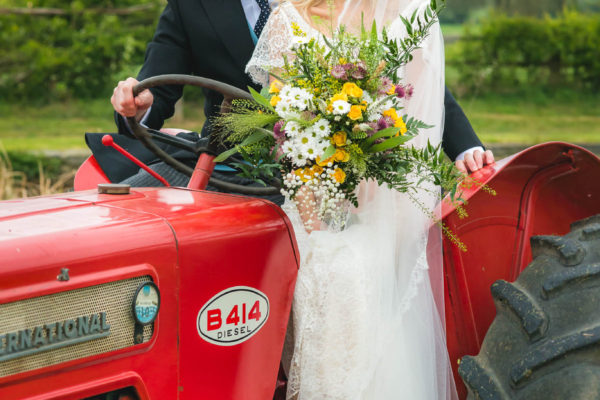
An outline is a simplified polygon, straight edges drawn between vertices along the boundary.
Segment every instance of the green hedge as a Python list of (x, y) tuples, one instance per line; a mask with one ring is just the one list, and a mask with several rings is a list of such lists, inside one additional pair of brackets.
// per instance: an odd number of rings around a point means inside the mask
[[(85, 98), (107, 96), (118, 79), (135, 74), (143, 59), (146, 44), (151, 38), (157, 19), (164, 4), (164, 0), (83, 0), (70, 1), (58, 0), (8, 1), (4, 0), (0, 5), (8, 5), (12, 8), (28, 7), (43, 12), (48, 9), (60, 10), (65, 15), (22, 15), (11, 13), (0, 16), (0, 98), (12, 100), (59, 100), (72, 97)], [(115, 15), (115, 9), (126, 11), (126, 15)], [(142, 2), (147, 5), (137, 10)]]
[(555, 18), (509, 17), (502, 15), (493, 15), (482, 21), (476, 32), (468, 28), (459, 42), (449, 49), (446, 62), (458, 70), (460, 89), (468, 91), (512, 91), (522, 85), (532, 85), (552, 88), (565, 87), (593, 90), (600, 88), (600, 14), (585, 15), (581, 13), (567, 11)]

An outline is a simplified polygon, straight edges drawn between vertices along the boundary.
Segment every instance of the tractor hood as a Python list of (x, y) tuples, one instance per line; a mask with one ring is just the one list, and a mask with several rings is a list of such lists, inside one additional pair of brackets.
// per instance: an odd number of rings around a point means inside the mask
[[(166, 263), (173, 265), (176, 261), (176, 247), (174, 235), (165, 219), (149, 213), (111, 206), (116, 200), (129, 202), (144, 201), (144, 195), (135, 192), (125, 196), (103, 195), (91, 191), (44, 197), (0, 202), (0, 303), (14, 301), (35, 293), (39, 295), (75, 284), (108, 279), (111, 269), (140, 264), (154, 265)], [(66, 281), (68, 275), (58, 278), (65, 268), (73, 279)]]
[(153, 271), (160, 264), (172, 272), (177, 265), (177, 253), (190, 241), (197, 243), (227, 237), (234, 241), (250, 232), (286, 229), (287, 219), (279, 208), (268, 202), (246, 197), (174, 188), (134, 188), (129, 195), (100, 194), (94, 190), (27, 199), (22, 199), (0, 202), (0, 303), (12, 301), (27, 297), (33, 292), (53, 292), (66, 286), (65, 282), (56, 278), (67, 267), (72, 279), (69, 284), (85, 275), (87, 282), (92, 275), (104, 279), (119, 268), (130, 268), (134, 265), (145, 265)]
[[(297, 249), (290, 224), (282, 210), (268, 201), (253, 198), (177, 188), (134, 188), (129, 195), (101, 194), (94, 190), (44, 197), (0, 202), (0, 377), (0, 391), (4, 398), (45, 398), (48, 390), (69, 391), (64, 384), (83, 391), (68, 398), (86, 398), (120, 387), (135, 385), (142, 398), (174, 398), (178, 387), (185, 387), (185, 393), (219, 393), (217, 398), (236, 398), (263, 399), (273, 394), (298, 267)], [(229, 328), (229, 319), (216, 335), (234, 332), (237, 346), (223, 347), (202, 339), (201, 310), (220, 293), (228, 293), (243, 289), (242, 304), (244, 329)], [(145, 314), (138, 314), (137, 300), (151, 292), (153, 286), (160, 296), (153, 304), (156, 320), (144, 325), (139, 321)], [(264, 299), (261, 304), (250, 303), (250, 295)], [(250, 329), (252, 308), (257, 322)], [(231, 376), (236, 376), (236, 385), (229, 385)], [(226, 371), (213, 365), (227, 365)], [(86, 378), (94, 376), (93, 386)], [(230, 307), (221, 301), (218, 307)]]

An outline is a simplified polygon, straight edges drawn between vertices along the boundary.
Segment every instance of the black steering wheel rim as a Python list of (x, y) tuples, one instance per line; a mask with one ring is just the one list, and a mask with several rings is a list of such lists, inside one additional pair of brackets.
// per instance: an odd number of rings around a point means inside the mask
[[(224, 104), (229, 103), (235, 99), (242, 99), (253, 100), (252, 96), (247, 92), (236, 87), (211, 79), (195, 76), (175, 74), (153, 76), (140, 82), (133, 88), (133, 95), (136, 96), (145, 90), (153, 87), (165, 85), (193, 85), (216, 91), (222, 94), (224, 98)], [(141, 125), (134, 117), (127, 117), (128, 123), (134, 136), (149, 150), (165, 163), (176, 170), (188, 176), (192, 176), (194, 169), (177, 160), (154, 143), (153, 139), (158, 133)], [(210, 177), (209, 182), (212, 186), (224, 191), (250, 195), (265, 196), (279, 194), (281, 189), (275, 186), (259, 187), (246, 186), (232, 183)], [(194, 149), (197, 153), (206, 152), (216, 155), (217, 147), (215, 141), (210, 141), (208, 147), (201, 147)], [(180, 140), (176, 137), (170, 137), (171, 144), (177, 145)], [(181, 143), (181, 147), (189, 147), (189, 143)]]

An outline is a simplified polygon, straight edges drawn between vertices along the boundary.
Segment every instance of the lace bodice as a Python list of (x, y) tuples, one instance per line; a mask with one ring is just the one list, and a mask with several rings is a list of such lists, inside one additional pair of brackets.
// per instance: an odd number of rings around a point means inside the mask
[(320, 37), (321, 33), (308, 24), (305, 20), (291, 3), (284, 1), (277, 8), (273, 10), (257, 44), (251, 59), (246, 66), (246, 71), (251, 77), (253, 81), (264, 86), (268, 85), (269, 79), (268, 71), (284, 67), (284, 55), (290, 55), (290, 46), (297, 41), (293, 34), (293, 26), (297, 25), (301, 30), (307, 34), (307, 39)]

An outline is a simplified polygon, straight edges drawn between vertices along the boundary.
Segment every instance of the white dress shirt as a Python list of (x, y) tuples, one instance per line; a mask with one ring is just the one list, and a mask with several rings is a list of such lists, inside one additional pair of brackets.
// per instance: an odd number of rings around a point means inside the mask
[[(255, 0), (241, 0), (241, 2), (246, 18), (248, 22), (249, 26), (254, 27), (259, 17), (260, 13), (260, 8)], [(274, 0), (269, 0), (269, 4), (272, 9), (276, 7), (279, 2)]]

